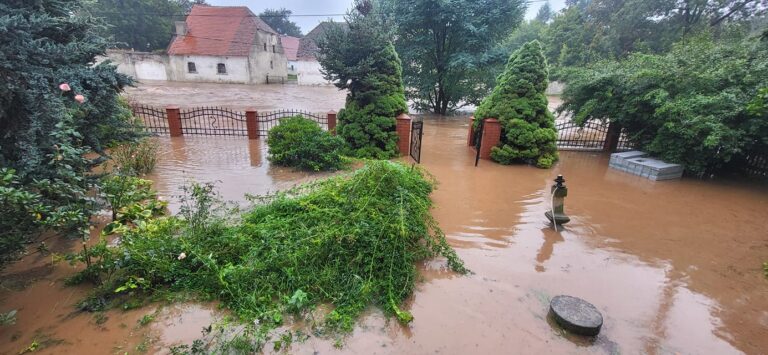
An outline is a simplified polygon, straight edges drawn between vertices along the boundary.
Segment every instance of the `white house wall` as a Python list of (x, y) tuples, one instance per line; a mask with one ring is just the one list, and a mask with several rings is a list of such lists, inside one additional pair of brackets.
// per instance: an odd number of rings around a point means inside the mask
[(271, 77), (278, 77), (287, 78), (287, 59), (277, 36), (276, 35), (263, 32), (258, 32), (256, 41), (251, 49), (251, 53), (249, 57), (251, 72), (251, 83), (257, 84), (266, 83), (268, 74)]
[[(170, 80), (192, 82), (211, 82), (234, 83), (250, 83), (250, 77), (251, 79), (248, 57), (242, 57), (208, 56), (188, 55), (174, 55), (170, 57)], [(219, 74), (217, 67), (220, 63), (225, 64), (226, 74)], [(191, 74), (188, 70), (188, 63), (195, 63), (196, 72)]]
[(296, 66), (298, 78), (298, 85), (331, 85), (331, 83), (323, 78), (323, 76), (320, 71), (321, 67), (319, 62), (314, 60), (309, 61), (301, 60), (296, 62)]

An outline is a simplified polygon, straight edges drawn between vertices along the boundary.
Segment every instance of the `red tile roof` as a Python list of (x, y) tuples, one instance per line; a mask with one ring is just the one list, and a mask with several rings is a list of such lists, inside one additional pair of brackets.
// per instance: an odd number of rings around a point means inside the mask
[(168, 49), (168, 53), (172, 55), (204, 55), (227, 56), (248, 56), (251, 48), (255, 41), (257, 31), (277, 34), (274, 30), (244, 6), (232, 7), (226, 7), (195, 5), (186, 19), (187, 35), (176, 35)]
[(297, 61), (297, 55), (299, 47), (300, 38), (289, 36), (283, 35), (280, 37), (281, 41), (287, 60), (292, 61)]

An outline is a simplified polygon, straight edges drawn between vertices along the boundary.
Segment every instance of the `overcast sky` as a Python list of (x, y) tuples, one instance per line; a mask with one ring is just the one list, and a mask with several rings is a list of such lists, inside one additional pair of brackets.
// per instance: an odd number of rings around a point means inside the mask
[[(257, 14), (268, 8), (273, 8), (275, 9), (283, 7), (287, 9), (292, 10), (294, 14), (303, 15), (313, 15), (344, 14), (353, 1), (349, 0), (206, 0), (210, 5), (231, 6), (248, 6), (253, 12)], [(301, 27), (303, 33), (306, 33), (316, 26), (320, 21), (326, 20), (329, 16), (296, 16), (291, 19)], [(538, 9), (543, 3), (538, 0), (534, 0), (530, 5), (526, 17), (529, 19), (534, 17)], [(564, 7), (565, 0), (550, 0), (550, 5), (554, 11), (558, 11)], [(338, 21), (342, 20), (341, 15), (333, 18)]]

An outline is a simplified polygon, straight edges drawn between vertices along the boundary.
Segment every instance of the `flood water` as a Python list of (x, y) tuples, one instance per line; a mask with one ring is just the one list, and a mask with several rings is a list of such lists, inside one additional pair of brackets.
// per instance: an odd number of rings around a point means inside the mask
[[(426, 119), (421, 163), (441, 183), (433, 195), (435, 216), (450, 241), (473, 274), (461, 277), (445, 270), (441, 259), (421, 264), (423, 279), (406, 307), (416, 317), (408, 327), (385, 319), (380, 311), (370, 309), (338, 350), (333, 339), (310, 338), (304, 343), (291, 345), (290, 353), (333, 353), (400, 354), (535, 353), (762, 354), (768, 349), (768, 280), (762, 275), (761, 264), (768, 259), (768, 223), (762, 214), (768, 209), (768, 188), (755, 183), (691, 180), (654, 182), (608, 168), (608, 156), (593, 153), (561, 152), (561, 161), (550, 171), (524, 166), (501, 166), (484, 160), (474, 168), (474, 152), (466, 147), (467, 119)], [(169, 345), (192, 341), (222, 313), (210, 304), (155, 305), (128, 312), (110, 311), (104, 324), (97, 325), (93, 315), (74, 312), (74, 303), (86, 293), (84, 288), (64, 287), (61, 279), (74, 270), (62, 263), (50, 268), (50, 257), (31, 256), (4, 271), (0, 293), (0, 311), (19, 309), (17, 325), (0, 327), (0, 354), (16, 354), (37, 339), (50, 339), (40, 353), (131, 353), (144, 342), (150, 352), (166, 353)], [(164, 149), (157, 170), (151, 176), (161, 194), (170, 199), (187, 180), (218, 181), (222, 198), (241, 201), (244, 193), (258, 194), (289, 187), (299, 182), (324, 176), (294, 172), (269, 166), (263, 142), (220, 138), (160, 138)], [(603, 331), (594, 341), (563, 334), (547, 318), (548, 300), (558, 294), (576, 295), (594, 304), (605, 316)], [(569, 190), (564, 207), (572, 222), (555, 232), (543, 215), (550, 205), (549, 187), (558, 173), (564, 175)], [(156, 322), (142, 328), (136, 324), (139, 318), (158, 309)]]

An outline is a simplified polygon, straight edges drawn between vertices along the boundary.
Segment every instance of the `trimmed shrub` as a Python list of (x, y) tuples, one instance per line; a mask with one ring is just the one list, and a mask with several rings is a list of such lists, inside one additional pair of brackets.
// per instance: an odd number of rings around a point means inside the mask
[(497, 78), (497, 84), (490, 96), (483, 101), (474, 114), (477, 119), (496, 118), (501, 122), (502, 133), (500, 145), (492, 148), (491, 156), (493, 160), (502, 164), (531, 163), (540, 168), (550, 168), (558, 159), (556, 142), (557, 136), (552, 113), (548, 110), (545, 92), (548, 82), (547, 64), (539, 41), (531, 41), (510, 56), (504, 73)]
[(269, 151), (269, 160), (276, 165), (293, 167), (298, 169), (319, 171), (343, 169), (344, 163), (341, 154), (344, 144), (342, 139), (322, 130), (316, 122), (301, 116), (295, 116), (288, 118), (282, 119), (279, 125), (270, 130), (268, 137)]
[(320, 60), (326, 79), (332, 81), (339, 89), (348, 90), (345, 108), (339, 111), (337, 132), (346, 142), (351, 155), (361, 158), (387, 159), (397, 156), (396, 116), (408, 111), (402, 79), (402, 66), (397, 53), (390, 40), (389, 28), (382, 23), (380, 16), (370, 15), (376, 4), (363, 0), (356, 0), (354, 10), (346, 17), (346, 26), (340, 25), (329, 26), (325, 35), (318, 44), (320, 52)]

